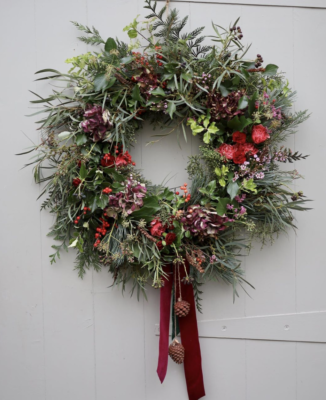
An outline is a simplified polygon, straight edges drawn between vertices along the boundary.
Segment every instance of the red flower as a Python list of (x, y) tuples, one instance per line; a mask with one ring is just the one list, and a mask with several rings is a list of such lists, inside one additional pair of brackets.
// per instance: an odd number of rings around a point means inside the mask
[(246, 154), (244, 149), (242, 145), (241, 144), (235, 152), (233, 158), (233, 162), (236, 164), (243, 164), (246, 160)]
[(78, 178), (74, 178), (72, 182), (73, 186), (77, 187), (81, 184), (81, 180)]
[(160, 241), (156, 243), (157, 246), (160, 251), (161, 249), (162, 251), (163, 247), (162, 241)]
[(156, 236), (158, 237), (162, 236), (162, 235), (166, 229), (166, 226), (163, 226), (160, 220), (154, 219), (151, 223), (151, 229), (150, 231), (152, 236)]
[(176, 234), (172, 233), (168, 233), (165, 238), (165, 241), (167, 245), (171, 245), (175, 240), (176, 238)]
[(132, 163), (132, 159), (131, 156), (127, 150), (123, 155), (122, 153), (117, 156), (115, 162), (116, 166), (127, 166), (127, 165)]
[(267, 140), (270, 136), (267, 131), (267, 128), (262, 125), (255, 125), (252, 130), (252, 138), (254, 143), (258, 144), (263, 142)]
[(258, 150), (253, 143), (245, 143), (242, 145), (245, 153), (249, 153), (249, 155), (253, 155), (257, 154)]
[(113, 166), (115, 161), (115, 157), (113, 155), (109, 154), (105, 154), (101, 161), (101, 165), (104, 167), (108, 167)]
[(246, 142), (246, 134), (242, 132), (241, 132), (238, 131), (233, 133), (232, 138), (233, 142), (237, 143), (241, 143), (241, 144)]
[(232, 160), (233, 158), (234, 150), (233, 146), (225, 143), (223, 143), (217, 150), (221, 155), (226, 157), (227, 159)]

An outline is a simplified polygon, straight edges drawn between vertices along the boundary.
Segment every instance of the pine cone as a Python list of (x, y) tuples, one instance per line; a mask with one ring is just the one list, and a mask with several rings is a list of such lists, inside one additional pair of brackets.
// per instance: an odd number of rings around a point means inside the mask
[(174, 305), (174, 309), (175, 313), (178, 317), (184, 317), (188, 315), (190, 311), (190, 304), (187, 302), (179, 299)]
[(175, 339), (170, 345), (169, 348), (169, 355), (172, 359), (172, 360), (178, 364), (182, 364), (184, 360), (185, 354), (185, 350), (183, 346)]

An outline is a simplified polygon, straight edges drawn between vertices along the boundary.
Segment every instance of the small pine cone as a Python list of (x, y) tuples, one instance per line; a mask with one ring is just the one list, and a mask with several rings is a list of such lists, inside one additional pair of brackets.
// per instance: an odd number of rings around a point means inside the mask
[(176, 339), (170, 344), (169, 349), (169, 355), (172, 359), (172, 360), (178, 364), (182, 364), (184, 361), (185, 353), (185, 349)]
[(188, 302), (179, 299), (174, 305), (174, 309), (175, 313), (178, 317), (184, 317), (188, 315), (190, 311), (190, 305)]

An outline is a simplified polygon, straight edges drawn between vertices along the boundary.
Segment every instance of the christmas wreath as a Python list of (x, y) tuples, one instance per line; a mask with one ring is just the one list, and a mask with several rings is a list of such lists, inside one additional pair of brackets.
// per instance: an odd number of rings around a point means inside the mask
[[(194, 298), (199, 309), (200, 286), (203, 280), (222, 280), (233, 285), (235, 295), (236, 285), (246, 283), (241, 268), (241, 256), (255, 237), (265, 241), (290, 227), (295, 228), (292, 210), (306, 210), (304, 193), (294, 191), (290, 184), (300, 176), (297, 171), (280, 169), (280, 163), (291, 163), (307, 157), (283, 146), (282, 142), (308, 117), (307, 111), (292, 113), (291, 109), (295, 95), (284, 76), (273, 63), (264, 66), (261, 54), (251, 61), (244, 58), (248, 50), (242, 43), (243, 34), (237, 20), (227, 30), (213, 23), (215, 45), (204, 45), (203, 27), (182, 34), (188, 18), (179, 19), (176, 9), (156, 11), (156, 2), (146, 0), (145, 8), (151, 10), (144, 23), (136, 19), (125, 29), (131, 39), (130, 45), (109, 37), (105, 42), (96, 29), (74, 23), (87, 36), (79, 37), (84, 43), (101, 46), (100, 52), (90, 52), (66, 60), (72, 67), (66, 74), (47, 68), (36, 73), (51, 73), (39, 79), (59, 80), (65, 84), (62, 91), (55, 90), (48, 98), (39, 97), (31, 103), (45, 105), (34, 114), (43, 114), (39, 122), (43, 140), (27, 152), (36, 151), (34, 173), (36, 182), (45, 184), (41, 195), (48, 194), (41, 209), (49, 209), (56, 218), (50, 234), (61, 243), (54, 246), (51, 262), (56, 261), (61, 249), (77, 248), (76, 268), (81, 278), (91, 265), (98, 271), (104, 265), (114, 275), (114, 284), (133, 282), (133, 291), (144, 292), (147, 281), (161, 290), (161, 332), (159, 374), (162, 381), (165, 375), (167, 350), (166, 331), (170, 317), (169, 308), (172, 290), (175, 299), (174, 316), (179, 316), (180, 329), (198, 329), (195, 325), (189, 328), (188, 315), (195, 321)], [(129, 152), (141, 131), (143, 120), (148, 120), (156, 127), (170, 128), (170, 134), (197, 135), (202, 139), (199, 155), (190, 157), (187, 168), (190, 183), (174, 189), (151, 184), (137, 168)], [(183, 361), (184, 351), (198, 353), (200, 346), (192, 343), (188, 349), (185, 334), (182, 345), (174, 341), (170, 348), (170, 355), (177, 362)], [(187, 381), (199, 379), (199, 374), (185, 366)], [(203, 384), (197, 382), (195, 389), (188, 386), (189, 393), (198, 390), (197, 399), (203, 395)]]

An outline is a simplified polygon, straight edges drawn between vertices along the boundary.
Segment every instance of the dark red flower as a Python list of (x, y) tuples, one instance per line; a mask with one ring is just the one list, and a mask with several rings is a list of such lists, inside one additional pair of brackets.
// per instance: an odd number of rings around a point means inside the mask
[(157, 246), (160, 251), (161, 249), (162, 251), (163, 247), (162, 241), (160, 241), (156, 243)]
[(223, 143), (217, 150), (221, 155), (226, 157), (227, 159), (232, 160), (233, 158), (234, 150), (233, 146), (225, 143)]
[(252, 139), (254, 143), (258, 144), (263, 142), (267, 140), (270, 136), (267, 131), (267, 128), (262, 125), (255, 125), (252, 130)]
[(108, 167), (113, 166), (115, 161), (115, 157), (113, 155), (109, 154), (105, 154), (102, 159), (101, 161), (101, 165), (104, 167)]
[(167, 245), (171, 245), (175, 240), (176, 238), (176, 234), (172, 233), (168, 233), (165, 238), (165, 241)]
[(245, 153), (249, 153), (249, 155), (253, 155), (257, 154), (258, 150), (253, 143), (244, 143), (242, 146), (244, 150)]
[(241, 147), (235, 152), (233, 158), (233, 162), (236, 164), (243, 164), (246, 160), (245, 152), (243, 148), (244, 147)]
[(123, 166), (127, 166), (127, 165), (132, 163), (132, 159), (131, 156), (127, 150), (123, 155), (122, 153), (117, 156), (115, 160), (115, 163), (117, 167)]
[(233, 133), (232, 138), (233, 142), (238, 143), (245, 143), (246, 141), (246, 134), (242, 132), (237, 131)]
[(81, 184), (81, 180), (78, 178), (74, 178), (72, 182), (73, 186), (77, 187)]
[(162, 236), (162, 235), (165, 231), (166, 230), (166, 226), (163, 226), (160, 220), (154, 219), (151, 223), (151, 227), (150, 231), (152, 236), (156, 236), (158, 237)]

